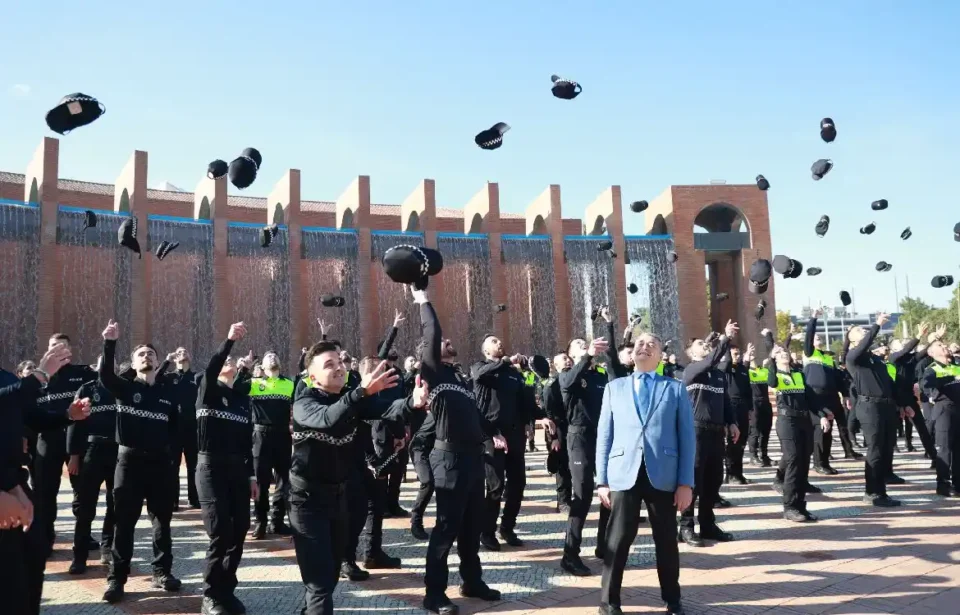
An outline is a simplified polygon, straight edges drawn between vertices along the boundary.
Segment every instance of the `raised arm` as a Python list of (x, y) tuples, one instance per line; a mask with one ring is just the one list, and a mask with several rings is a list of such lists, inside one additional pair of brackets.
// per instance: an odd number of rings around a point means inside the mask
[[(607, 363), (608, 371), (607, 369), (608, 380), (611, 381), (617, 378), (628, 376), (629, 374), (627, 370), (620, 361), (618, 348), (613, 345), (609, 345), (606, 351)], [(613, 322), (610, 317), (608, 308), (604, 308), (602, 312), (607, 324), (607, 335), (606, 339), (612, 340), (616, 339)], [(629, 333), (629, 329), (625, 334), (625, 336)]]
[(889, 355), (888, 362), (899, 366), (903, 362), (908, 359), (919, 343), (919, 339), (915, 338), (911, 338), (905, 342), (903, 346), (900, 350)]
[[(221, 344), (208, 363), (203, 375), (208, 382), (215, 382), (219, 377), (221, 371), (236, 341), (228, 336)], [(239, 325), (231, 325), (231, 332)]]
[(561, 390), (566, 391), (576, 385), (589, 369), (593, 361), (593, 357), (589, 354), (584, 354), (578, 362), (570, 369), (559, 373), (558, 378)]
[(294, 420), (299, 424), (311, 429), (328, 429), (343, 421), (357, 416), (360, 410), (360, 406), (365, 403), (363, 388), (358, 388), (348, 392), (335, 402), (331, 404), (327, 404), (313, 396), (309, 389), (304, 390), (294, 403), (293, 412)]
[(870, 348), (880, 329), (880, 324), (874, 324), (869, 329), (865, 335), (855, 347), (849, 349), (846, 355), (846, 361), (848, 365), (853, 364), (860, 364), (869, 356)]
[(119, 328), (117, 323), (111, 319), (102, 334), (104, 340), (103, 355), (98, 371), (98, 378), (102, 385), (116, 397), (127, 401), (131, 394), (132, 383), (118, 376), (115, 371), (116, 344), (119, 337)]
[(436, 384), (434, 380), (440, 371), (441, 363), (442, 330), (436, 313), (429, 300), (426, 290), (412, 290), (414, 301), (420, 305), (421, 333), (423, 344), (423, 356), (418, 357), (421, 365), (420, 369), (422, 377), (431, 385)]
[(477, 383), (487, 386), (493, 386), (496, 382), (496, 371), (505, 365), (510, 360), (506, 358), (502, 358), (492, 361), (479, 361), (473, 364), (470, 369), (470, 379)]
[(395, 341), (399, 331), (399, 326), (405, 319), (401, 311), (397, 309), (394, 321), (386, 338), (378, 349), (378, 357), (382, 360), (387, 359), (390, 351)]
[(817, 316), (815, 313), (808, 321), (806, 327), (804, 339), (803, 352), (805, 357), (812, 357), (814, 350), (814, 339), (816, 332)]
[(720, 337), (716, 346), (704, 359), (690, 363), (684, 368), (683, 375), (683, 380), (684, 384), (691, 384), (693, 380), (710, 370), (716, 368), (722, 358), (729, 351), (730, 340), (726, 335)]

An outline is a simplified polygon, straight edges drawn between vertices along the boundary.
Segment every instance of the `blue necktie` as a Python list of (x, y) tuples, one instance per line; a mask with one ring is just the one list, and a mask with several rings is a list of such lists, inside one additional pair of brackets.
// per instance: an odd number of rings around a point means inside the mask
[(642, 420), (645, 420), (649, 409), (651, 392), (650, 379), (649, 374), (643, 372), (639, 377), (639, 381), (638, 402), (640, 415)]

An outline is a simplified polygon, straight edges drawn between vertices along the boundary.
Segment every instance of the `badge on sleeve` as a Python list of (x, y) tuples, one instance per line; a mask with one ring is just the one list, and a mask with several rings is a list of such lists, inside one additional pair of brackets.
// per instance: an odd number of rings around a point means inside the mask
[(141, 399), (141, 395), (138, 393), (136, 393), (133, 397), (134, 404), (135, 403), (140, 403), (142, 398)]

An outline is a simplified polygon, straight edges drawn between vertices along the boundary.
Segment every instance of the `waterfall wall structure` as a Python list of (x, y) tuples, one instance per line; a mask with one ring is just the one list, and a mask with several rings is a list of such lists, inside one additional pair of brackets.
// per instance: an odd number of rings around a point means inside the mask
[[(452, 338), (464, 366), (478, 358), (483, 335), (500, 336), (508, 352), (551, 355), (575, 337), (603, 336), (605, 327), (589, 319), (594, 306), (610, 305), (619, 336), (633, 311), (645, 312), (648, 325), (666, 339), (705, 334), (709, 327), (703, 295), (705, 269), (717, 270), (716, 289), (730, 293), (721, 316), (739, 319), (744, 340), (759, 343), (759, 330), (771, 323), (752, 323), (756, 298), (746, 291), (747, 270), (755, 255), (771, 256), (766, 194), (749, 185), (672, 186), (651, 201), (643, 220), (644, 236), (625, 235), (620, 188), (612, 185), (571, 219), (562, 216), (559, 185), (551, 185), (520, 213), (501, 212), (499, 186), (488, 182), (460, 209), (437, 207), (435, 181), (423, 179), (398, 206), (373, 203), (370, 177), (358, 175), (335, 201), (312, 201), (301, 198), (299, 169), (287, 170), (272, 187), (263, 176), (267, 198), (233, 194), (227, 180), (200, 177), (193, 192), (148, 189), (148, 153), (135, 151), (112, 185), (59, 178), (59, 140), (45, 137), (22, 174), (0, 172), (0, 260), (8, 280), (0, 292), (0, 366), (11, 371), (19, 360), (39, 358), (55, 331), (71, 336), (76, 362), (92, 363), (102, 348), (101, 331), (111, 317), (120, 323), (119, 357), (124, 357), (135, 343), (152, 342), (162, 357), (182, 345), (192, 352), (197, 367), (204, 365), (233, 322), (244, 320), (250, 332), (233, 354), (279, 352), (287, 374), (293, 374), (301, 349), (320, 339), (318, 318), (331, 324), (330, 335), (354, 356), (373, 355), (388, 332), (398, 310), (405, 319), (394, 347), (401, 358), (413, 354), (420, 336), (420, 316), (408, 290), (385, 277), (380, 263), (385, 250), (403, 243), (439, 249), (445, 256), (445, 270), (430, 281), (430, 295), (446, 337)], [(137, 218), (143, 258), (117, 245), (117, 228), (127, 217)], [(269, 248), (260, 247), (259, 231), (270, 223), (280, 228)], [(163, 240), (181, 243), (162, 262), (152, 253)], [(319, 297), (327, 293), (345, 297), (343, 308), (324, 308)], [(727, 229), (732, 215), (745, 222), (746, 232)], [(83, 229), (86, 210), (96, 213), (97, 227)], [(613, 242), (610, 253), (596, 250), (601, 239)], [(767, 292), (768, 314), (776, 314), (772, 290)], [(706, 237), (694, 232), (695, 222), (713, 231)], [(626, 291), (631, 282), (639, 288), (635, 295)]]

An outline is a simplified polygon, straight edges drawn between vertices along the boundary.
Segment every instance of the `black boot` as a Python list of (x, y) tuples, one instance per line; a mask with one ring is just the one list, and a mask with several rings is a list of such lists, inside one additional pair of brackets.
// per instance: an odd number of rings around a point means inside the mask
[(171, 592), (177, 591), (182, 587), (182, 582), (170, 572), (161, 572), (154, 572), (152, 580), (152, 586), (155, 588)]
[(283, 522), (283, 519), (278, 521), (274, 521), (271, 525), (269, 533), (282, 536), (288, 536), (293, 534), (292, 529)]
[(585, 577), (593, 574), (591, 570), (583, 563), (579, 556), (573, 555), (564, 555), (561, 560), (561, 568), (565, 571), (575, 576)]
[(462, 597), (479, 599), (492, 602), (501, 600), (501, 592), (491, 588), (484, 583), (479, 584), (481, 585), (471, 586), (462, 583), (459, 587), (459, 593)]
[(410, 530), (413, 537), (419, 541), (429, 540), (429, 535), (426, 531), (423, 525), (422, 520), (418, 518), (411, 519), (411, 526)]
[(389, 556), (381, 550), (366, 556), (364, 560), (364, 566), (367, 570), (378, 569), (400, 569), (402, 563), (400, 558)]
[(103, 596), (103, 600), (108, 603), (114, 604), (122, 600), (124, 596), (124, 588), (123, 584), (116, 580), (109, 580), (107, 588)]
[(442, 615), (456, 615), (460, 612), (458, 606), (452, 603), (445, 594), (428, 594), (424, 599), (422, 605), (425, 610)]
[(678, 534), (678, 542), (682, 542), (694, 547), (703, 547), (704, 543), (700, 536), (690, 527), (681, 527)]
[(87, 568), (86, 560), (87, 558), (87, 554), (75, 553), (72, 561), (68, 569), (68, 574), (73, 575), (79, 575), (84, 573)]
[(201, 615), (230, 615), (224, 604), (208, 596), (204, 596), (201, 605)]
[(524, 543), (516, 534), (513, 529), (505, 529), (501, 527), (500, 532), (499, 531), (500, 536), (506, 544), (512, 547), (522, 547)]
[(480, 544), (486, 549), (490, 551), (500, 551), (501, 547), (500, 543), (494, 535), (490, 533), (482, 533), (480, 536)]
[(344, 561), (341, 566), (340, 577), (348, 579), (354, 582), (361, 582), (369, 579), (370, 573), (358, 567), (356, 563), (352, 561)]
[(251, 540), (261, 540), (265, 538), (266, 532), (266, 524), (257, 520), (253, 525), (251, 531)]

